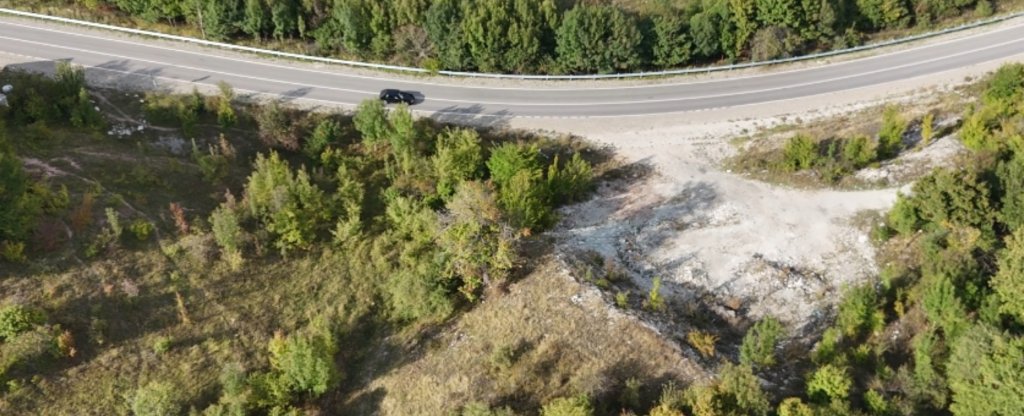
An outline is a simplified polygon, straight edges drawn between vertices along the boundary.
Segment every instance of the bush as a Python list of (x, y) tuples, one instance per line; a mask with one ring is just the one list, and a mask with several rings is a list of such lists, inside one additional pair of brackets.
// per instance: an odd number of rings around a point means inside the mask
[(147, 241), (154, 230), (153, 224), (145, 220), (140, 218), (135, 220), (130, 224), (129, 229), (138, 241)]
[(259, 132), (259, 136), (262, 142), (268, 146), (293, 151), (299, 149), (299, 140), (291, 115), (278, 101), (274, 101), (269, 104), (264, 105), (256, 112), (255, 117)]
[(594, 413), (593, 409), (587, 396), (582, 395), (569, 398), (557, 398), (544, 405), (541, 411), (541, 416), (592, 416)]
[(780, 339), (784, 334), (784, 329), (781, 323), (775, 318), (768, 316), (758, 322), (748, 330), (742, 342), (740, 350), (740, 359), (741, 363), (752, 366), (767, 367), (775, 364), (775, 349)]
[(137, 416), (173, 416), (181, 414), (184, 406), (184, 402), (180, 396), (179, 390), (174, 386), (166, 382), (153, 381), (136, 391), (130, 401), (131, 411)]
[[(1024, 64), (1018, 63), (1002, 65), (988, 81), (983, 97), (988, 103), (1012, 100), (1024, 93)], [(978, 4), (984, 3), (988, 3), (983, 1)]]
[(854, 169), (859, 169), (873, 162), (875, 157), (875, 151), (869, 138), (865, 136), (857, 136), (844, 141), (843, 148), (843, 160), (849, 164)]
[(845, 401), (848, 397), (853, 382), (845, 367), (841, 367), (830, 364), (826, 364), (815, 371), (808, 381), (807, 386), (807, 393), (809, 398), (814, 401), (819, 403), (840, 402)]
[(918, 214), (913, 202), (907, 197), (903, 195), (899, 195), (897, 200), (893, 207), (888, 213), (887, 222), (889, 227), (901, 234), (907, 235), (919, 229), (921, 221), (918, 216)]
[(1016, 318), (1019, 322), (1024, 323), (1024, 273), (1024, 228), (1018, 228), (1006, 241), (1006, 248), (1000, 253), (998, 266), (998, 270), (992, 279), (991, 284), (1000, 303), (1000, 311)]
[(811, 168), (818, 156), (816, 146), (812, 139), (808, 135), (798, 134), (787, 141), (783, 150), (783, 165), (786, 171), (793, 172)]
[(353, 120), (355, 129), (361, 134), (362, 142), (368, 145), (374, 145), (387, 141), (390, 135), (390, 127), (387, 118), (387, 111), (382, 101), (377, 99), (367, 99), (360, 103), (357, 108)]
[(664, 310), (665, 306), (665, 300), (661, 293), (661, 277), (653, 277), (652, 286), (644, 303), (645, 308), (656, 312)]
[(687, 335), (687, 342), (700, 353), (703, 357), (708, 358), (714, 357), (716, 352), (716, 344), (718, 340), (718, 336), (704, 331), (690, 331)]
[(223, 131), (229, 129), (235, 125), (237, 121), (237, 117), (233, 108), (232, 105), (235, 95), (233, 88), (225, 82), (221, 81), (218, 85), (220, 96), (218, 101), (217, 114), (218, 123)]
[(8, 341), (14, 338), (17, 334), (30, 330), (34, 325), (42, 324), (44, 320), (42, 314), (20, 305), (10, 305), (0, 309), (0, 338)]
[(242, 234), (242, 230), (235, 209), (227, 204), (222, 204), (211, 213), (210, 220), (211, 228), (215, 239), (217, 243), (225, 253), (235, 253), (240, 251)]
[(887, 106), (884, 111), (882, 125), (879, 134), (879, 142), (877, 148), (877, 159), (882, 160), (892, 158), (898, 155), (903, 145), (903, 136), (907, 128), (908, 122), (901, 116), (899, 107), (891, 106)]
[(6, 240), (1, 242), (0, 243), (0, 258), (10, 263), (24, 263), (27, 259), (24, 252), (25, 250), (25, 243)]
[(549, 191), (554, 203), (574, 202), (579, 200), (590, 191), (593, 174), (591, 165), (582, 158), (579, 153), (574, 153), (572, 158), (559, 170), (557, 155), (549, 167), (547, 179)]
[(921, 143), (924, 145), (928, 145), (932, 140), (934, 136), (934, 113), (928, 113), (922, 118), (921, 125)]
[(160, 355), (168, 352), (171, 348), (173, 340), (170, 336), (161, 336), (154, 342), (153, 349), (156, 354)]
[(326, 330), (319, 330), (316, 334), (308, 335), (295, 335), (288, 337), (278, 334), (271, 340), (269, 346), (271, 367), (273, 367), (277, 381), (288, 392), (296, 394), (305, 394), (311, 397), (318, 397), (327, 391), (340, 377), (334, 365), (334, 355), (337, 349), (333, 336)]

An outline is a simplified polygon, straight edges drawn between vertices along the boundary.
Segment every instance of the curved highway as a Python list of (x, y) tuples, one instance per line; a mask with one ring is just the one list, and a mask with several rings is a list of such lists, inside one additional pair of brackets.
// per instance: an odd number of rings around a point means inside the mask
[(563, 83), (546, 88), (505, 88), (435, 83), (400, 77), (389, 79), (387, 74), (372, 76), (347, 74), (344, 67), (318, 69), (306, 64), (297, 64), (167, 42), (151, 42), (145, 39), (21, 19), (0, 18), (0, 50), (42, 60), (68, 59), (75, 63), (114, 73), (131, 73), (171, 80), (212, 85), (224, 81), (241, 90), (345, 104), (355, 104), (367, 98), (374, 98), (382, 88), (393, 88), (414, 91), (423, 99), (414, 108), (421, 111), (511, 117), (581, 117), (659, 114), (754, 104), (818, 95), (927, 75), (1024, 53), (1024, 24), (1019, 23), (968, 36), (859, 59), (802, 69), (704, 81), (669, 80), (645, 85), (617, 86), (613, 83), (592, 88), (574, 87)]

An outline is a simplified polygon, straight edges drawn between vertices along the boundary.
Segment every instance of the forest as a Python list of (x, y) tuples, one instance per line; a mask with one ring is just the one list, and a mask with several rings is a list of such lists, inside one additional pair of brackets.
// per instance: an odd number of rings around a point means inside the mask
[(872, 34), (930, 27), (952, 19), (990, 16), (1013, 0), (661, 0), (642, 3), (564, 0), (240, 0), (211, 1), (191, 0), (31, 0), (11, 3), (12, 7), (60, 13), (70, 8), (72, 16), (180, 32), (212, 40), (276, 47), (311, 54), (421, 67), (430, 70), (453, 70), (529, 74), (565, 74), (608, 73), (677, 68), (722, 62), (761, 61), (818, 51), (856, 46)]

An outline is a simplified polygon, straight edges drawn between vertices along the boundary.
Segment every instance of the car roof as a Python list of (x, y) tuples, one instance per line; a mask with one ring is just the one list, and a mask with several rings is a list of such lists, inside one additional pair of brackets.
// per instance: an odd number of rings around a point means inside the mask
[(383, 94), (387, 93), (388, 94), (395, 93), (399, 93), (400, 91), (396, 89), (385, 89), (380, 92)]

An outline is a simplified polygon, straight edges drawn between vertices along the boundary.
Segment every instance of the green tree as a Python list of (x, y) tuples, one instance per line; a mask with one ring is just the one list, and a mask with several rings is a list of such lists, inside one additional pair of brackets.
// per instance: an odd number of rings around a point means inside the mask
[(1024, 280), (1024, 228), (1018, 228), (1013, 234), (1006, 239), (1006, 248), (1000, 253), (998, 270), (992, 279), (991, 284), (1000, 302), (1000, 310), (1014, 317), (1020, 322), (1024, 322)]
[(483, 154), (479, 137), (475, 130), (469, 129), (447, 129), (437, 137), (437, 152), (432, 158), (432, 163), (437, 180), (437, 193), (444, 200), (448, 200), (455, 192), (459, 184), (467, 180), (475, 179), (479, 173), (483, 162)]
[(425, 15), (425, 28), (432, 42), (437, 49), (437, 54), (442, 66), (449, 69), (462, 69), (468, 66), (470, 61), (470, 55), (462, 27), (463, 15), (462, 0), (434, 0)]
[(387, 141), (391, 133), (391, 131), (387, 116), (387, 111), (382, 101), (375, 99), (367, 99), (360, 103), (356, 110), (353, 122), (356, 129), (361, 135), (363, 143), (372, 146)]
[(515, 237), (511, 229), (504, 224), (492, 187), (477, 181), (464, 181), (458, 184), (457, 189), (448, 205), (449, 217), (439, 242), (449, 257), (448, 275), (461, 280), (461, 292), (470, 299), (475, 299), (476, 293), (481, 284), (490, 285), (493, 281), (504, 279), (513, 265), (515, 257), (514, 245)]
[[(686, 22), (679, 14), (674, 12), (657, 15), (653, 19), (654, 43), (652, 49), (654, 59), (653, 63), (661, 67), (668, 68), (679, 66), (687, 63), (692, 59), (693, 47)], [(741, 2), (743, 0), (733, 0)]]
[(9, 342), (20, 333), (30, 330), (34, 326), (44, 323), (43, 315), (39, 313), (21, 305), (10, 305), (0, 308), (0, 339), (4, 340)]
[(262, 41), (263, 36), (267, 32), (271, 22), (266, 5), (263, 0), (245, 0), (244, 5), (244, 16), (241, 22), (240, 29), (244, 32), (258, 41)]
[(803, 134), (799, 134), (792, 137), (787, 141), (783, 150), (783, 156), (784, 166), (786, 170), (792, 172), (811, 168), (818, 156), (816, 146), (812, 139), (808, 136)]
[(949, 410), (958, 415), (1004, 415), (1019, 414), (1024, 407), (1024, 338), (1012, 336), (983, 325), (975, 325), (958, 338), (952, 347), (952, 351), (947, 370), (953, 398)]
[(209, 39), (219, 41), (230, 39), (236, 33), (239, 17), (238, 0), (205, 1), (203, 8), (201, 26), (205, 35)]
[(269, 232), (275, 236), (275, 245), (283, 252), (298, 248), (306, 248), (313, 242), (319, 232), (325, 225), (329, 212), (323, 192), (312, 182), (304, 169), (294, 172), (285, 161), (281, 160), (276, 152), (272, 152), (269, 157), (258, 154), (253, 172), (249, 177), (245, 189), (245, 200), (252, 216), (259, 219)]
[(0, 240), (7, 241), (16, 241), (24, 238), (35, 222), (41, 210), (39, 203), (30, 192), (30, 179), (23, 169), (20, 159), (8, 148), (4, 138), (0, 136)]
[(743, 339), (740, 349), (740, 362), (746, 365), (766, 367), (776, 364), (775, 349), (779, 341), (784, 335), (784, 329), (781, 323), (773, 317), (767, 316), (752, 326), (747, 332)]
[(268, 347), (270, 354), (270, 363), (275, 372), (279, 382), (289, 392), (307, 395), (309, 397), (318, 397), (327, 391), (341, 377), (334, 364), (334, 358), (337, 348), (334, 338), (327, 329), (317, 330), (312, 334), (300, 334), (289, 336), (278, 334), (271, 340)]
[(298, 28), (298, 21), (300, 17), (297, 12), (297, 6), (294, 0), (275, 0), (270, 3), (270, 12), (274, 38), (281, 40), (294, 35)]
[(563, 70), (570, 72), (597, 72), (606, 73), (631, 70), (642, 63), (639, 51), (643, 39), (635, 21), (618, 8), (610, 6), (592, 6), (581, 3), (566, 13), (557, 32), (557, 49), (558, 60)]
[(337, 142), (341, 136), (341, 125), (336, 121), (332, 119), (324, 119), (318, 123), (303, 146), (303, 150), (306, 155), (311, 158), (318, 158), (325, 148)]
[(846, 401), (853, 384), (851, 377), (846, 368), (837, 366), (830, 364), (826, 364), (815, 371), (807, 382), (807, 394), (810, 399), (819, 403), (840, 402)]

